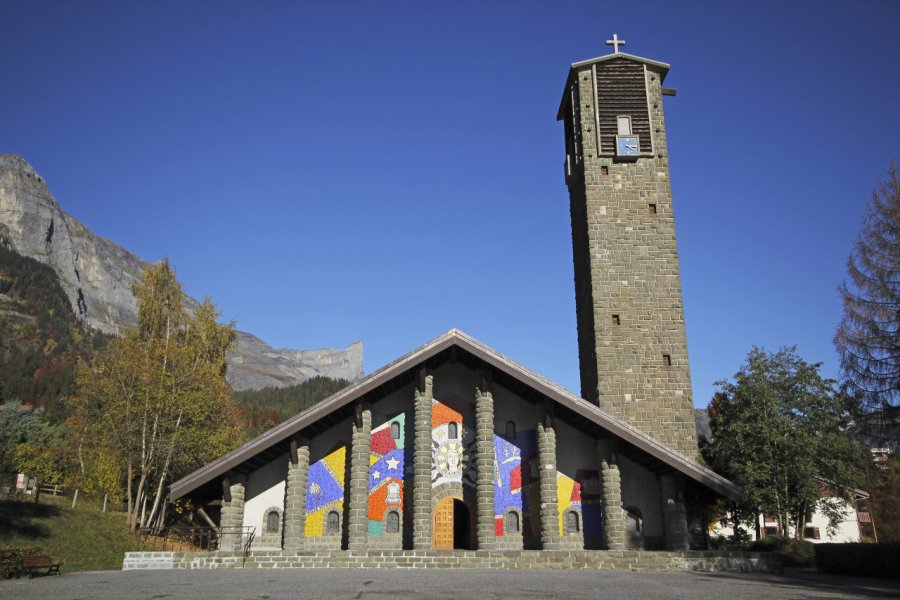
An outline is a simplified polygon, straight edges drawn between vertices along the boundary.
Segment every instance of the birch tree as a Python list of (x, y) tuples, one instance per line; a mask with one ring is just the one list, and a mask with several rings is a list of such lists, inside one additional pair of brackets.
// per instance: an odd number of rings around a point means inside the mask
[(161, 524), (167, 484), (243, 441), (237, 412), (225, 380), (226, 355), (237, 337), (233, 325), (218, 323), (220, 314), (209, 298), (193, 311), (185, 310), (185, 296), (167, 260), (147, 267), (134, 289), (138, 304), (137, 327), (123, 332), (91, 366), (80, 371), (77, 381), (78, 396), (85, 423), (83, 436), (94, 452), (115, 447), (119, 452), (125, 483), (129, 526), (132, 530)]

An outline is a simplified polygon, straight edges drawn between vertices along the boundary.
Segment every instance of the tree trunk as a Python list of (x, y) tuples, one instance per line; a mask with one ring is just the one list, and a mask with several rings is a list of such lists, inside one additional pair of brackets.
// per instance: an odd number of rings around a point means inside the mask
[(761, 535), (760, 518), (761, 516), (758, 512), (755, 516), (755, 536), (757, 542), (761, 539)]
[[(165, 480), (168, 474), (168, 469), (171, 463), (171, 460), (174, 448), (174, 443), (169, 446), (164, 464), (160, 476), (158, 488), (152, 509), (148, 521), (152, 523), (156, 515), (160, 505)], [(178, 430), (183, 416), (183, 411), (180, 411), (174, 427), (173, 435)]]
[(141, 510), (142, 501), (145, 497), (145, 492), (146, 474), (142, 473), (138, 483), (137, 492), (134, 498), (133, 512), (129, 516), (129, 523), (131, 531), (135, 531), (140, 526), (141, 522), (140, 517), (142, 513)]
[(219, 532), (219, 528), (215, 523), (209, 516), (201, 506), (196, 511), (211, 528), (217, 533)]
[(140, 519), (139, 523), (140, 528), (146, 528), (146, 513), (148, 497), (145, 491), (142, 497), (141, 502), (141, 506)]
[(133, 474), (132, 462), (130, 459), (128, 463), (127, 476), (127, 524), (133, 532), (132, 522), (133, 502), (132, 496)]
[(164, 502), (160, 511), (159, 512), (159, 516), (155, 528), (157, 532), (162, 531), (165, 525), (165, 519), (166, 511), (168, 504)]
[(103, 505), (102, 512), (106, 513), (108, 494), (104, 494)]
[(74, 509), (76, 505), (79, 493), (79, 489), (77, 487), (73, 495), (73, 499), (71, 507), (72, 508)]
[(740, 538), (739, 537), (739, 531), (740, 523), (738, 515), (738, 511), (735, 506), (732, 513), (733, 519), (733, 542), (737, 542)]
[(162, 475), (160, 477), (154, 501), (148, 520), (149, 523), (153, 523), (159, 509), (164, 487), (164, 483), (167, 473), (167, 466), (164, 467)]

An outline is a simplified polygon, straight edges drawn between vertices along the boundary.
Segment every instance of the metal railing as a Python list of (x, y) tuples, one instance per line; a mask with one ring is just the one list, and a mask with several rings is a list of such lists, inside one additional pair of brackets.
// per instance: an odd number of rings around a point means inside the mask
[(138, 546), (141, 551), (166, 552), (181, 552), (230, 551), (243, 552), (244, 563), (249, 555), (255, 535), (255, 526), (226, 527), (217, 529), (210, 527), (179, 527), (175, 526), (159, 531), (148, 528), (138, 530)]

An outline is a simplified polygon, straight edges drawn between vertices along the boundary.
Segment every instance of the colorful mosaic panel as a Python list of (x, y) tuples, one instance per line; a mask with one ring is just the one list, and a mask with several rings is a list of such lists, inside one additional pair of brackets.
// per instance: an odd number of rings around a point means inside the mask
[(584, 536), (601, 538), (603, 531), (602, 485), (600, 479), (599, 471), (595, 469), (578, 469), (575, 478), (580, 484), (580, 493)]
[[(474, 431), (466, 424), (471, 423), (471, 416), (459, 411), (446, 404), (433, 399), (432, 404), (432, 486), (436, 487), (446, 483), (460, 483), (475, 488), (475, 442)], [(450, 402), (466, 412), (471, 412), (471, 405), (457, 401)]]
[(538, 472), (535, 466), (537, 451), (536, 434), (534, 430), (518, 431), (513, 441), (494, 435), (495, 465), (496, 478), (494, 482), (495, 524), (496, 535), (504, 535), (504, 513), (511, 508), (515, 508), (522, 512), (522, 533), (530, 536), (532, 530), (531, 507), (539, 506), (539, 483), (537, 479)]
[(580, 524), (585, 537), (598, 537), (602, 535), (602, 515), (601, 492), (598, 470), (577, 469), (575, 480), (561, 472), (557, 472), (557, 496), (559, 515), (560, 534), (564, 534), (565, 522), (565, 511), (572, 508), (581, 512)]
[(557, 472), (557, 499), (560, 534), (564, 533), (564, 517), (565, 511), (571, 508), (581, 509), (581, 496), (580, 484), (573, 479), (560, 472)]
[(371, 441), (368, 495), (368, 534), (375, 537), (383, 535), (384, 515), (388, 509), (395, 508), (402, 513), (403, 507), (404, 453), (405, 414), (400, 414), (372, 431)]
[(339, 514), (343, 514), (344, 492), (344, 482), (347, 450), (346, 446), (341, 446), (320, 460), (310, 465), (308, 474), (306, 510), (307, 511), (305, 533), (306, 537), (319, 537), (323, 535), (325, 515), (332, 510), (336, 510)]

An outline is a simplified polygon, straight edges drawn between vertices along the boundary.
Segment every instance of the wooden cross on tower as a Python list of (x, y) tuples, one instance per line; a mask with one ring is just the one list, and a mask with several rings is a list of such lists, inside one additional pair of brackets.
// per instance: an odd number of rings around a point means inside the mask
[(625, 40), (619, 40), (616, 34), (614, 32), (613, 39), (604, 41), (606, 45), (612, 45), (614, 48), (614, 53), (619, 53), (619, 45), (625, 45)]

